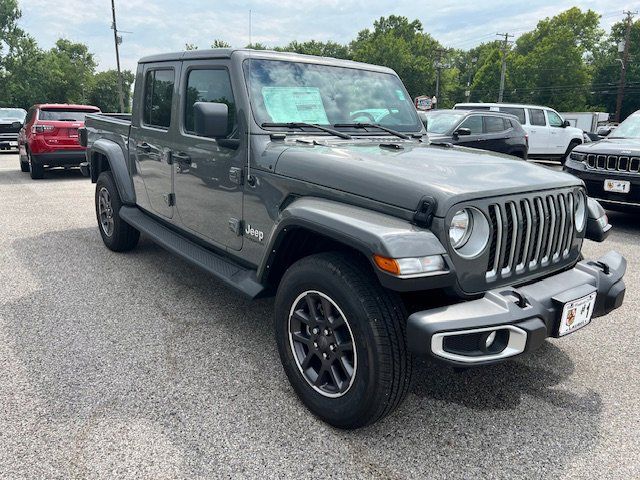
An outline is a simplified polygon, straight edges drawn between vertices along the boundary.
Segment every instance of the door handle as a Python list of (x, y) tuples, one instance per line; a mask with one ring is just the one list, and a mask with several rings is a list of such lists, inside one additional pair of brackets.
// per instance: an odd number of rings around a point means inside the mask
[(142, 143), (137, 145), (136, 144), (136, 149), (141, 151), (145, 153), (150, 153), (151, 151), (151, 146), (145, 142)]

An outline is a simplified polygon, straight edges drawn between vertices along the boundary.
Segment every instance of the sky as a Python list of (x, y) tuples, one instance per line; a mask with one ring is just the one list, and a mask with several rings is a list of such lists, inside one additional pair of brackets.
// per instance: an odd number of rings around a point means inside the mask
[[(116, 0), (118, 29), (122, 32), (121, 59), (123, 68), (134, 70), (139, 58), (150, 54), (182, 50), (187, 42), (207, 49), (215, 38), (224, 40), (235, 47), (242, 47), (249, 43), (249, 11), (251, 11), (252, 41), (271, 46), (285, 45), (293, 40), (303, 41), (312, 39), (348, 43), (361, 30), (372, 27), (374, 19), (394, 14), (420, 20), (425, 30), (447, 47), (469, 49), (480, 43), (494, 39), (497, 32), (509, 32), (518, 36), (535, 27), (539, 20), (556, 14), (573, 6), (594, 10), (602, 15), (601, 26), (608, 31), (611, 25), (623, 18), (623, 10), (640, 10), (640, 0), (530, 0), (526, 1), (484, 0), (477, 2), (454, 0), (423, 2), (404, 0), (269, 0), (250, 1), (204, 0), (175, 1), (170, 0)], [(51, 48), (60, 37), (87, 44), (95, 55), (101, 71), (115, 67), (115, 54), (111, 21), (111, 0), (66, 0), (62, 2), (47, 0), (20, 0), (20, 6), (23, 16), (19, 24), (36, 39), (42, 48)]]

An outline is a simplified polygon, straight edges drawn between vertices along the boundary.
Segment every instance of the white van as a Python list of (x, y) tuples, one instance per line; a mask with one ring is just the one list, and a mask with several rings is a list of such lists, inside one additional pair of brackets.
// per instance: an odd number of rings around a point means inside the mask
[(460, 103), (455, 105), (453, 109), (470, 110), (480, 110), (499, 111), (516, 116), (528, 134), (529, 150), (528, 158), (549, 158), (559, 160), (563, 163), (573, 148), (583, 142), (583, 131), (577, 128), (571, 127), (568, 122), (563, 119), (558, 112), (548, 107), (531, 105), (496, 103)]

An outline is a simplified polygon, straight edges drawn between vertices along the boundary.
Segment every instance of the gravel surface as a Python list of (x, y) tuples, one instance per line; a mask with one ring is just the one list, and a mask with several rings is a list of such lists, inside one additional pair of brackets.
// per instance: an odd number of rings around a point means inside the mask
[(93, 209), (93, 185), (74, 171), (50, 171), (44, 180), (34, 181), (20, 171), (16, 154), (0, 156), (0, 478), (68, 478), (466, 478), (640, 478), (639, 263), (640, 224), (636, 216), (611, 214), (615, 230), (605, 244), (585, 243), (585, 255), (590, 258), (615, 248), (628, 258), (627, 298), (623, 307), (564, 340), (550, 340), (535, 354), (504, 365), (461, 372), (416, 359), (414, 387), (402, 407), (379, 424), (353, 432), (337, 431), (311, 416), (297, 399), (283, 374), (273, 340), (271, 300), (250, 303), (144, 238), (136, 251), (117, 255), (102, 246)]

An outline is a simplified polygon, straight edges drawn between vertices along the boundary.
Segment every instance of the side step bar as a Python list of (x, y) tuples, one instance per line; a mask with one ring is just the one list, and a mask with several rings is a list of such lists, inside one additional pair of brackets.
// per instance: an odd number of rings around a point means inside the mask
[(129, 224), (148, 236), (156, 243), (165, 249), (181, 257), (189, 262), (213, 275), (227, 285), (252, 299), (256, 298), (266, 290), (264, 286), (257, 281), (255, 270), (245, 268), (227, 259), (220, 255), (202, 247), (170, 229), (135, 207), (122, 206), (119, 212), (120, 217)]

